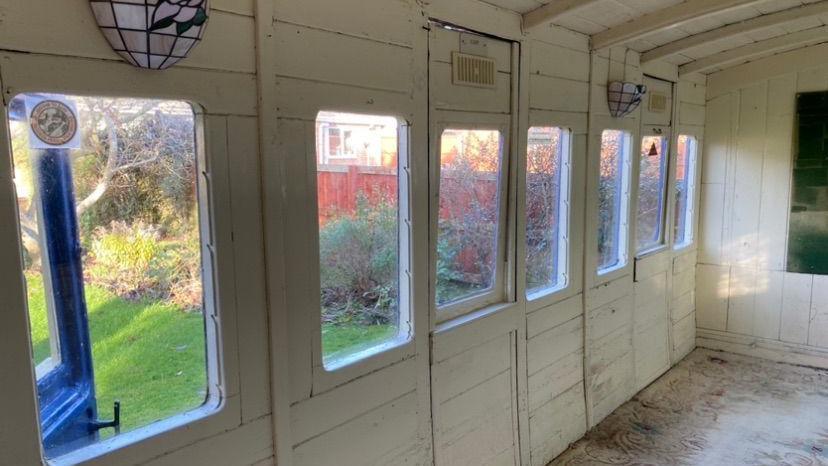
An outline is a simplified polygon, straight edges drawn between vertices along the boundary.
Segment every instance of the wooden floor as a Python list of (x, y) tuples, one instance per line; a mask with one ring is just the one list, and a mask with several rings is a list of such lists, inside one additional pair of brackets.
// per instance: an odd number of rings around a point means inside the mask
[(774, 465), (828, 465), (828, 371), (788, 365), (724, 353), (697, 349), (679, 364), (612, 414), (551, 464), (556, 465)]

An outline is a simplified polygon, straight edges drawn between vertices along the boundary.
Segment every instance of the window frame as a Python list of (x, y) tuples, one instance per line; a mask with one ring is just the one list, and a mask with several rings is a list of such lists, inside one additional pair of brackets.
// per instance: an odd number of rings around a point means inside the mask
[[(571, 255), (572, 249), (570, 243), (572, 229), (571, 206), (572, 208), (573, 148), (575, 135), (571, 127), (565, 125), (545, 124), (530, 124), (526, 130), (527, 142), (524, 158), (528, 157), (528, 133), (533, 128), (558, 128), (564, 136), (561, 151), (561, 167), (558, 205), (559, 219), (564, 219), (563, 227), (558, 226), (558, 274), (561, 278), (561, 282), (551, 286), (530, 290), (527, 283), (524, 292), (527, 302), (534, 303), (567, 289), (572, 284)], [(527, 182), (528, 170), (527, 161), (524, 159), (524, 176), (521, 184), (523, 191), (524, 232), (523, 237), (525, 242), (528, 221), (525, 206), (528, 199)], [(524, 264), (525, 273), (529, 268)]]
[(670, 190), (675, 186), (671, 184), (671, 176), (674, 172), (674, 156), (672, 132), (670, 126), (650, 125), (643, 125), (639, 137), (639, 149), (636, 153), (637, 157), (641, 157), (643, 138), (652, 136), (662, 137), (666, 148), (663, 155), (665, 164), (661, 167), (661, 175), (663, 179), (660, 196), (661, 208), (659, 223), (659, 239), (657, 244), (638, 250), (638, 205), (640, 198), (641, 175), (640, 170), (640, 158), (636, 167), (637, 183), (635, 189), (636, 197), (634, 218), (635, 234), (635, 259), (640, 259), (650, 255), (655, 254), (669, 248), (669, 244), (672, 239), (672, 235), (668, 226), (671, 218), (669, 214), (671, 201)]
[[(36, 402), (30, 416), (20, 416), (20, 432), (38, 432), (31, 440), (40, 452), (40, 461), (52, 465), (75, 464), (93, 459), (118, 463), (149, 459), (241, 426), (241, 402), (238, 383), (242, 375), (238, 360), (238, 341), (235, 324), (237, 311), (235, 275), (241, 273), (234, 268), (232, 232), (234, 222), (229, 199), (230, 170), (226, 142), (231, 131), (226, 123), (227, 115), (245, 115), (251, 112), (243, 99), (231, 99), (217, 95), (207, 86), (192, 86), (190, 81), (177, 81), (179, 85), (159, 87), (156, 79), (149, 75), (138, 77), (118, 62), (65, 59), (64, 74), (41, 73), (42, 59), (24, 54), (10, 54), (6, 63), (19, 72), (4, 76), (2, 91), (7, 94), (48, 93), (71, 95), (177, 100), (189, 103), (193, 108), (196, 125), (196, 144), (198, 149), (200, 208), (209, 209), (209, 216), (202, 215), (202, 249), (212, 261), (212, 267), (203, 273), (205, 301), (208, 389), (207, 401), (200, 407), (79, 449), (55, 458), (46, 459), (42, 454), (39, 410)], [(28, 327), (26, 287), (23, 281), (22, 247), (18, 231), (13, 231), (18, 240), (10, 243), (6, 250), (16, 249), (15, 259), (10, 262), (10, 272), (20, 277), (20, 282), (12, 280), (0, 286), (0, 290), (14, 303), (23, 303), (20, 309), (10, 314), (22, 314), (26, 321), (25, 327), (15, 325), (19, 319), (0, 316), (0, 323), (11, 323), (6, 329), (11, 332), (24, 332), (27, 349), (14, 347), (15, 364), (29, 368), (32, 380), (24, 380), (32, 400), (36, 400), (35, 370), (30, 351), (31, 343)], [(4, 170), (13, 173), (11, 147), (8, 133), (9, 103), (4, 101), (0, 137), (0, 175)], [(16, 196), (12, 182), (11, 189), (0, 188), (11, 193), (14, 205), (0, 212), (7, 224), (17, 225)], [(8, 400), (0, 400), (0, 408), (6, 412), (20, 412), (12, 407), (21, 397), (13, 396)], [(108, 76), (107, 80), (89, 80), (90, 74)], [(12, 403), (7, 410), (5, 401)]]
[[(604, 127), (596, 134), (597, 140), (596, 165), (595, 177), (596, 181), (593, 194), (595, 201), (594, 205), (595, 211), (593, 215), (595, 229), (591, 234), (595, 239), (592, 253), (595, 257), (594, 272), (599, 280), (610, 281), (629, 267), (632, 263), (630, 252), (632, 232), (632, 183), (634, 155), (640, 146), (640, 140), (636, 141), (636, 132), (622, 124), (615, 123)], [(618, 236), (618, 263), (602, 268), (599, 262), (600, 260), (598, 234), (600, 211), (598, 192), (600, 188), (600, 158), (604, 131), (619, 131), (625, 134), (625, 155), (620, 163), (622, 170), (620, 185), (620, 197)]]
[[(429, 249), (430, 264), (429, 297), (434, 324), (439, 324), (466, 316), (473, 313), (497, 309), (513, 300), (514, 266), (514, 248), (509, 245), (513, 240), (510, 231), (514, 224), (509, 207), (512, 166), (511, 125), (511, 116), (466, 111), (460, 112), (436, 111), (432, 111), (430, 163), (430, 212), (429, 225), (431, 230)], [(491, 288), (467, 297), (441, 305), (436, 302), (436, 282), (438, 223), (441, 164), (441, 142), (444, 130), (488, 130), (500, 132), (501, 152), (498, 192), (499, 214), (498, 221), (496, 266)]]
[(674, 225), (679, 212), (674, 212), (670, 230), (671, 234), (672, 247), (673, 251), (685, 251), (695, 246), (697, 234), (696, 215), (699, 191), (699, 182), (701, 155), (700, 146), (701, 140), (695, 131), (683, 131), (677, 130), (675, 140), (675, 161), (671, 179), (673, 184), (671, 189), (672, 193), (670, 205), (675, 206), (676, 187), (678, 183), (677, 173), (678, 165), (678, 139), (683, 136), (693, 141), (693, 152), (685, 163), (693, 169), (688, 170), (687, 181), (691, 189), (688, 189), (685, 217), (685, 241), (677, 242), (677, 230)]
[[(296, 355), (310, 363), (310, 367), (292, 368), (290, 375), (301, 380), (306, 373), (308, 387), (313, 395), (324, 392), (369, 373), (415, 356), (415, 320), (414, 297), (411, 291), (414, 285), (412, 246), (414, 231), (413, 219), (414, 197), (412, 190), (412, 155), (411, 148), (412, 126), (408, 119), (393, 107), (349, 102), (342, 104), (334, 100), (328, 105), (308, 109), (308, 118), (313, 121), (306, 135), (301, 136), (305, 139), (305, 184), (302, 188), (306, 202), (293, 208), (302, 210), (301, 215), (313, 214), (307, 217), (307, 229), (315, 233), (306, 236), (307, 242), (304, 246), (308, 257), (305, 271), (311, 284), (307, 288), (310, 293), (303, 300), (312, 311), (308, 311), (310, 321), (305, 327), (312, 343), (307, 359), (302, 355)], [(331, 112), (381, 116), (395, 118), (398, 123), (398, 191), (400, 240), (399, 245), (400, 289), (400, 332), (407, 330), (409, 336), (392, 340), (349, 357), (347, 363), (338, 364), (331, 368), (326, 368), (323, 361), (321, 330), (321, 315), (318, 206), (316, 135), (315, 122), (319, 112)]]
[[(371, 113), (358, 109), (334, 109), (326, 107), (319, 110), (317, 116), (322, 112), (343, 113), (390, 118), (397, 120), (397, 166), (398, 240), (399, 326), (397, 336), (382, 343), (344, 357), (341, 362), (325, 366), (321, 334), (322, 327), (321, 316), (321, 282), (318, 210), (318, 165), (314, 162), (309, 190), (309, 208), (314, 212), (315, 238), (314, 288), (316, 292), (318, 331), (315, 332), (313, 358), (315, 376), (327, 381), (339, 380), (343, 373), (347, 379), (349, 372), (358, 371), (361, 366), (385, 359), (384, 354), (390, 353), (392, 359), (398, 358), (397, 353), (407, 354), (409, 345), (414, 341), (414, 316), (411, 298), (412, 293), (411, 270), (411, 212), (410, 167), (410, 124), (402, 117), (392, 112), (382, 114), (378, 112)], [(313, 160), (318, 161), (315, 145), (309, 149), (313, 152)], [(323, 125), (326, 138), (331, 126)], [(314, 130), (314, 140), (318, 140), (318, 136)], [(322, 150), (328, 150), (326, 141)], [(326, 387), (329, 383), (322, 382)]]

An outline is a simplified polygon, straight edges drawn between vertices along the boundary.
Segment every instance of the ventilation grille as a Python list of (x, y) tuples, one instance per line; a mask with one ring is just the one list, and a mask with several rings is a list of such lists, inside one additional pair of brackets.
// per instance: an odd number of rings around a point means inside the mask
[(651, 93), (649, 97), (649, 111), (656, 113), (663, 113), (667, 111), (667, 95), (662, 93)]
[(455, 52), (452, 54), (453, 84), (476, 87), (492, 88), (496, 87), (496, 63), (493, 59), (472, 55)]

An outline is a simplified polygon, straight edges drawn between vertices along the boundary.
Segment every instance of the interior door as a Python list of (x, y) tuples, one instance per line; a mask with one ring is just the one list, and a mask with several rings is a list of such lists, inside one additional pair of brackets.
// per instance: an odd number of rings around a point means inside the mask
[(429, 41), (430, 215), (431, 316), (433, 321), (431, 375), (435, 465), (490, 465), (521, 464), (521, 454), (519, 430), (518, 347), (522, 309), (517, 305), (514, 284), (515, 207), (514, 203), (516, 100), (515, 86), (517, 45), (432, 22)]
[(669, 313), (673, 257), (671, 245), (672, 229), (668, 228), (670, 215), (671, 195), (670, 168), (673, 164), (673, 140), (671, 132), (673, 109), (673, 83), (659, 79), (645, 76), (644, 81), (648, 91), (642, 102), (641, 135), (640, 153), (635, 155), (638, 178), (636, 202), (635, 241), (636, 250), (634, 296), (634, 318), (635, 328), (634, 339), (636, 378), (636, 391), (646, 386), (670, 367), (670, 335), (671, 327)]

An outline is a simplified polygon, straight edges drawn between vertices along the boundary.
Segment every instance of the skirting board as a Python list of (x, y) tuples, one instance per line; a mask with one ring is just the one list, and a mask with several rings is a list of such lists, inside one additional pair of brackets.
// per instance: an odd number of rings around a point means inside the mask
[(737, 354), (756, 357), (774, 361), (818, 368), (828, 369), (828, 350), (814, 347), (771, 340), (710, 330), (697, 329), (696, 342), (697, 347), (723, 351)]

